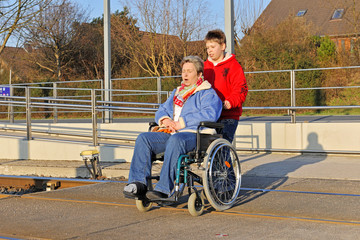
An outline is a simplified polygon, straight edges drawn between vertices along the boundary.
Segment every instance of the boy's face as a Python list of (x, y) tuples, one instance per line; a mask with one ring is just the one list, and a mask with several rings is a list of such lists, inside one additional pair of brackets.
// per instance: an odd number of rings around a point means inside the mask
[(222, 61), (224, 57), (224, 53), (226, 46), (223, 42), (223, 44), (219, 44), (218, 42), (210, 40), (211, 41), (207, 41), (206, 44), (207, 53), (211, 60), (216, 63)]

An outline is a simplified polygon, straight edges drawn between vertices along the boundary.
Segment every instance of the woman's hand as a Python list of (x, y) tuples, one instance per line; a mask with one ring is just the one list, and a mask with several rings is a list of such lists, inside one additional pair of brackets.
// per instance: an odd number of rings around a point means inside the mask
[(177, 130), (181, 129), (181, 127), (180, 122), (176, 121), (176, 122), (169, 118), (165, 118), (167, 119), (162, 120), (162, 124), (172, 132), (176, 132)]
[(172, 119), (168, 118), (167, 118), (163, 120), (162, 121), (162, 125), (163, 125), (168, 128), (171, 127), (175, 127), (175, 123)]
[(176, 125), (175, 122), (171, 119), (169, 118), (165, 118), (167, 119), (162, 120), (162, 124), (168, 129), (172, 132), (174, 132), (177, 130), (175, 129)]
[(174, 126), (175, 130), (180, 130), (181, 129), (181, 125), (179, 121), (175, 121), (177, 122), (173, 122), (175, 123), (175, 128)]

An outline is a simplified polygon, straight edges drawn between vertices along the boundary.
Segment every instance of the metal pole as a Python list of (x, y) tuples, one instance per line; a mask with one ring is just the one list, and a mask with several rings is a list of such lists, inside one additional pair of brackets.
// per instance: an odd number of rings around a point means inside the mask
[[(9, 117), (10, 123), (14, 123), (14, 108), (11, 102), (10, 105), (10, 110), (9, 108), (10, 112), (10, 116)], [(13, 88), (11, 84), (10, 87), (10, 96), (13, 96)], [(11, 100), (12, 102), (12, 99)]]
[(95, 89), (91, 89), (91, 101), (92, 119), (92, 125), (93, 141), (93, 145), (96, 146), (98, 145), (97, 130), (97, 121), (96, 104), (96, 94)]
[[(101, 95), (101, 101), (103, 102), (104, 100), (104, 81), (102, 81), (104, 80), (100, 81)], [(101, 115), (102, 123), (105, 123), (105, 116), (104, 111), (101, 111)], [(102, 102), (103, 107), (104, 105)]]
[[(110, 20), (110, 0), (104, 0), (104, 73), (105, 101), (110, 102), (111, 100), (111, 67), (111, 49)], [(105, 123), (111, 123), (112, 121), (112, 113), (110, 109), (106, 109), (105, 112)], [(109, 107), (109, 104), (105, 104), (108, 105)]]
[[(10, 123), (14, 123), (14, 112), (12, 103), (9, 104), (9, 110), (8, 108), (9, 114), (9, 119)], [(9, 83), (10, 93), (10, 97), (14, 96), (13, 95), (12, 79), (12, 69), (10, 69)], [(11, 100), (12, 102), (12, 99)]]
[[(290, 73), (291, 77), (291, 106), (294, 107), (296, 106), (296, 102), (295, 87), (295, 71), (293, 70), (292, 69)], [(290, 111), (291, 119), (291, 123), (296, 123), (296, 110), (292, 110)]]
[(225, 26), (225, 34), (227, 39), (226, 44), (226, 52), (233, 54), (235, 53), (234, 48), (234, 0), (224, 0), (224, 6)]
[(27, 140), (31, 140), (32, 139), (31, 126), (31, 108), (30, 95), (30, 91), (29, 87), (27, 87), (25, 88), (26, 102), (26, 117), (27, 135)]
[[(53, 118), (54, 118), (53, 122), (56, 123), (58, 122), (58, 113), (56, 105), (53, 110)], [(57, 83), (53, 83), (53, 98), (56, 99), (57, 97)]]
[(161, 82), (161, 77), (158, 77), (157, 80), (157, 92), (158, 104), (161, 104), (161, 89), (162, 91)]

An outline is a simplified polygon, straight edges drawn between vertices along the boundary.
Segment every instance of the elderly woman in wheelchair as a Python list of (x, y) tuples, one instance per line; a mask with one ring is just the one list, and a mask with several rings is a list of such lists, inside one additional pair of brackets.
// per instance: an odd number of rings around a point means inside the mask
[[(223, 103), (212, 88), (210, 83), (203, 79), (202, 75), (204, 66), (202, 60), (195, 56), (188, 56), (181, 61), (182, 73), (182, 85), (174, 90), (166, 102), (161, 105), (155, 115), (155, 119), (158, 126), (151, 131), (140, 134), (137, 139), (131, 164), (128, 182), (123, 191), (126, 197), (135, 198), (139, 210), (146, 211), (150, 209), (153, 201), (159, 203), (177, 201), (181, 194), (185, 183), (189, 188), (189, 194), (194, 191), (189, 200), (189, 210), (192, 215), (196, 216), (201, 214), (204, 208), (204, 198), (194, 187), (194, 181), (204, 185), (205, 194), (212, 206), (219, 210), (224, 210), (232, 205), (240, 189), (240, 165), (235, 151), (230, 143), (223, 139), (214, 140), (211, 134), (216, 134), (215, 128), (220, 128), (221, 124), (216, 123), (221, 113)], [(151, 173), (152, 164), (160, 153), (163, 163), (159, 177), (153, 177)], [(192, 163), (197, 163), (199, 169), (206, 172), (202, 178), (190, 171)], [(154, 189), (152, 185), (151, 179), (159, 180)], [(211, 149), (206, 148), (212, 140)], [(203, 163), (205, 157), (207, 161)]]

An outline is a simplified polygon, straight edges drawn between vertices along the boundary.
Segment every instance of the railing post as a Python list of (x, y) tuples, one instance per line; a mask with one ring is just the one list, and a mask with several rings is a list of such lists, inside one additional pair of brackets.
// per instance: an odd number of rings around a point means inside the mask
[(96, 104), (96, 93), (95, 89), (91, 89), (91, 103), (92, 119), (92, 123), (93, 141), (93, 145), (96, 146), (98, 145), (97, 130), (97, 121)]
[[(11, 102), (9, 105), (9, 110), (8, 108), (9, 114), (9, 119), (10, 123), (14, 123), (14, 110), (13, 105)], [(10, 97), (12, 97), (13, 95), (13, 88), (11, 84), (9, 85), (10, 91)], [(10, 101), (14, 101), (12, 100), (14, 99), (10, 98)]]
[(162, 91), (161, 82), (161, 77), (158, 77), (157, 80), (157, 100), (158, 104), (161, 104), (161, 89)]
[(31, 140), (32, 139), (31, 126), (31, 101), (30, 94), (31, 96), (30, 88), (28, 87), (25, 88), (26, 106), (26, 117), (27, 135), (27, 140)]
[[(53, 109), (53, 122), (56, 123), (58, 122), (58, 113), (56, 105)], [(57, 99), (57, 83), (53, 83), (53, 98), (56, 99)]]
[[(100, 81), (101, 87), (100, 85), (101, 91), (101, 101), (103, 102), (104, 100), (104, 91), (105, 93), (104, 89), (104, 85), (103, 81)], [(105, 110), (101, 111), (102, 119), (102, 123), (105, 123), (105, 116), (104, 111)], [(103, 104), (102, 104), (102, 106), (106, 106)]]
[[(295, 71), (293, 70), (292, 69), (290, 73), (291, 77), (291, 106), (294, 107), (296, 106), (296, 102), (295, 85)], [(292, 109), (290, 110), (291, 122), (292, 123), (296, 123), (296, 110)]]

